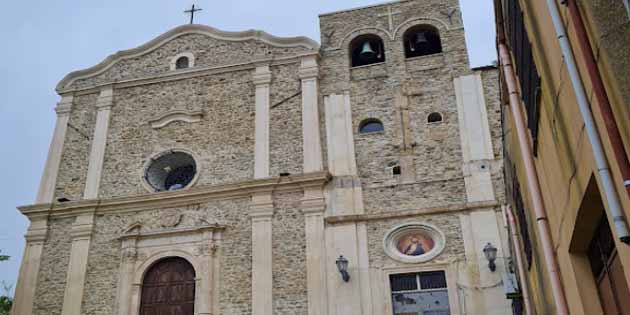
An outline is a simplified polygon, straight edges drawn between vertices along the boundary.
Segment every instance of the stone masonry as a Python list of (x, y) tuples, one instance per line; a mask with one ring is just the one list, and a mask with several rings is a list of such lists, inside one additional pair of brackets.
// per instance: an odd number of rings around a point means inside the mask
[[(508, 314), (510, 307), (500, 283), (507, 271), (507, 243), (501, 212), (505, 196), (504, 192), (498, 75), (495, 68), (469, 69), (459, 1), (407, 0), (320, 15), (321, 45), (305, 37), (278, 38), (261, 31), (226, 32), (202, 25), (184, 25), (138, 47), (116, 53), (94, 67), (69, 74), (56, 88), (63, 98), (58, 108), (58, 125), (37, 203), (19, 208), (31, 221), (13, 314), (108, 315), (137, 315), (143, 302), (143, 278), (146, 271), (166, 257), (183, 257), (195, 268), (195, 315), (393, 315), (389, 275), (439, 270), (447, 274), (449, 314)], [(196, 165), (195, 178), (181, 190), (156, 192), (148, 183), (147, 168), (170, 150), (190, 154)], [(391, 256), (386, 240), (400, 228), (409, 225), (424, 226), (437, 245), (426, 260), (413, 262)], [(416, 25), (429, 25), (438, 31), (443, 51), (433, 55), (405, 58), (403, 34)], [(377, 35), (383, 42), (385, 62), (351, 68), (351, 40), (365, 34)], [(498, 272), (490, 272), (481, 250), (489, 241), (499, 249)], [(350, 281), (342, 281), (334, 261), (341, 255), (349, 260)], [(369, 133), (358, 132), (365, 120), (381, 121), (384, 131)], [(172, 69), (179, 55), (192, 56), (190, 68)], [(428, 123), (427, 116), (439, 112), (443, 121)], [(85, 193), (85, 187), (97, 187), (96, 199)]]

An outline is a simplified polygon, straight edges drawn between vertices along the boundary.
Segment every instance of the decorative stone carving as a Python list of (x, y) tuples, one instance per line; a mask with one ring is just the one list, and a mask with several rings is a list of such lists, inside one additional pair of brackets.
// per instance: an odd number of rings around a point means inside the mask
[(384, 239), (384, 249), (388, 256), (396, 260), (406, 263), (418, 263), (430, 261), (440, 254), (443, 250), (445, 246), (445, 238), (444, 233), (434, 226), (426, 223), (407, 223), (395, 227), (388, 232)]
[(203, 116), (203, 112), (201, 111), (172, 110), (170, 110), (154, 117), (149, 120), (150, 125), (153, 129), (157, 129), (162, 128), (173, 122), (178, 121), (189, 123), (199, 122)]
[(173, 215), (162, 216), (159, 224), (163, 227), (175, 227), (180, 224), (184, 215), (182, 214), (177, 214)]

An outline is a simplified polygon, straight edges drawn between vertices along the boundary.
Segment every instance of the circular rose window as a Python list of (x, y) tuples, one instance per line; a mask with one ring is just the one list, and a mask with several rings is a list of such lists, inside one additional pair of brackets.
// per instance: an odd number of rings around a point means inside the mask
[(435, 227), (425, 223), (409, 223), (407, 224), (399, 225), (388, 232), (384, 240), (384, 248), (386, 253), (392, 258), (399, 261), (407, 263), (417, 263), (429, 261), (441, 253), (445, 245), (445, 241), (444, 234)]
[(145, 167), (144, 175), (145, 185), (150, 191), (172, 191), (182, 189), (190, 186), (197, 177), (197, 164), (191, 153), (180, 150), (170, 150), (151, 158)]

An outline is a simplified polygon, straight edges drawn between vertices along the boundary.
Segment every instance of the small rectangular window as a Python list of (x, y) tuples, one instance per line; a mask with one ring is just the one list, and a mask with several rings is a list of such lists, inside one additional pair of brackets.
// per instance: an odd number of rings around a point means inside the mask
[(444, 271), (433, 271), (426, 272), (390, 275), (390, 281), (392, 292), (392, 302), (394, 315), (415, 315), (419, 314), (428, 315), (450, 315), (450, 309), (445, 275)]

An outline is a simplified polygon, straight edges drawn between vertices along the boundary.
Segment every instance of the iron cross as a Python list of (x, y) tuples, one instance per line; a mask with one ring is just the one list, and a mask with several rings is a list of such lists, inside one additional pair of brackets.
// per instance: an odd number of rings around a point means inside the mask
[(191, 9), (189, 10), (183, 11), (186, 13), (190, 13), (190, 24), (193, 24), (194, 18), (194, 16), (195, 12), (202, 11), (202, 9), (200, 8), (195, 8), (195, 5), (193, 4)]

